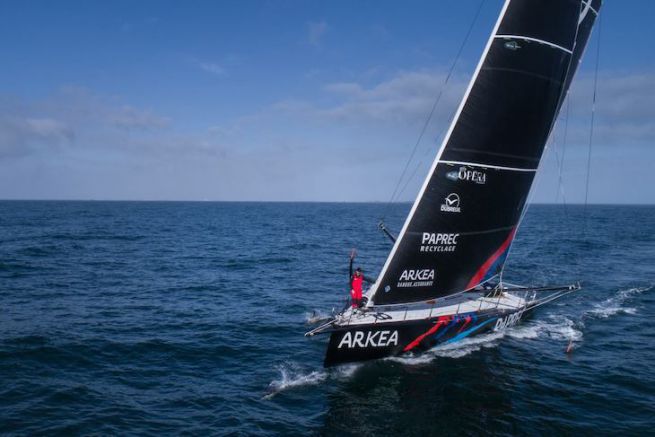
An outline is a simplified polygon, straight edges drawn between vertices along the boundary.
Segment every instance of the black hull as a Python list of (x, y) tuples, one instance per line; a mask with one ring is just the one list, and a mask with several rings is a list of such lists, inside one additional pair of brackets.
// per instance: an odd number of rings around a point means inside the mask
[(343, 327), (337, 327), (332, 331), (324, 363), (325, 367), (402, 355), (410, 353), (421, 353), (441, 344), (456, 342), (471, 336), (491, 331), (500, 330), (517, 323), (523, 318), (526, 307), (517, 310), (503, 311), (496, 310), (435, 317), (427, 319), (354, 325)]

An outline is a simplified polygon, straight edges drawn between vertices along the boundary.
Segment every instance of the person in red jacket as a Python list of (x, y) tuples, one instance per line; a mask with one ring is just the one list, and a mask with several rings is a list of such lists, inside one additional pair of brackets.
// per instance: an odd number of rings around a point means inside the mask
[(352, 308), (358, 308), (362, 306), (363, 282), (372, 283), (376, 280), (365, 277), (360, 267), (357, 267), (353, 273), (353, 263), (357, 252), (353, 249), (350, 255), (349, 272), (350, 284), (351, 304)]

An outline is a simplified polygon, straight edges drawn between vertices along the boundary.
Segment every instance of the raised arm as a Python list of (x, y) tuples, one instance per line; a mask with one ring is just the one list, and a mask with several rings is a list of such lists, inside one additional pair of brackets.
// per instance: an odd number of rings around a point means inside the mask
[(356, 254), (356, 250), (353, 248), (351, 251), (350, 255), (349, 266), (349, 281), (352, 280), (353, 274), (353, 264)]

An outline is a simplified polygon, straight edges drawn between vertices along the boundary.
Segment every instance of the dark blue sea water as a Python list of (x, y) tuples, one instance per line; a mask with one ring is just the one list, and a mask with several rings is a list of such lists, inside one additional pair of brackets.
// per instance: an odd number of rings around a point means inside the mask
[[(11, 202), (0, 202), (0, 432), (20, 434), (130, 434), (299, 435), (570, 434), (654, 433), (655, 426), (655, 207), (589, 206), (585, 228), (583, 207), (534, 206), (529, 210), (507, 265), (506, 280), (527, 284), (559, 284), (581, 279), (585, 290), (538, 311), (525, 323), (502, 334), (489, 334), (422, 356), (349, 366), (327, 371), (321, 368), (326, 338), (304, 339), (312, 311), (326, 313), (342, 304), (346, 294), (348, 252), (357, 246), (360, 265), (375, 275), (391, 246), (375, 227), (384, 205), (370, 204), (86, 202)], [(410, 205), (396, 205), (386, 222), (397, 231)], [(572, 339), (575, 350), (567, 355), (564, 350)]]

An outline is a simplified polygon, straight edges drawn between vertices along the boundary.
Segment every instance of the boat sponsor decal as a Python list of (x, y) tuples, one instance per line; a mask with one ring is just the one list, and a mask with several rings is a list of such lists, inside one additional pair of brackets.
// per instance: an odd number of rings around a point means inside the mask
[(434, 282), (435, 274), (434, 269), (405, 269), (401, 274), (397, 283), (397, 287), (421, 287), (432, 286)]
[(473, 317), (472, 316), (468, 316), (464, 318), (464, 322), (457, 332), (459, 333), (463, 331), (469, 324), (473, 319)]
[(459, 233), (433, 233), (423, 232), (420, 247), (420, 252), (430, 253), (435, 252), (454, 252), (457, 246), (457, 240), (459, 236)]
[(487, 325), (496, 320), (495, 317), (491, 319), (487, 320), (476, 325), (466, 330), (459, 333), (450, 339), (444, 342), (444, 344), (449, 344), (454, 343), (461, 340), (478, 331)]
[(510, 50), (515, 51), (521, 48), (521, 47), (516, 41), (512, 40), (505, 42), (504, 45), (505, 48)]
[(415, 347), (419, 345), (424, 338), (431, 335), (436, 333), (441, 327), (447, 324), (452, 320), (452, 316), (440, 316), (437, 320), (434, 326), (433, 326), (426, 332), (420, 335), (406, 346), (403, 350), (403, 352), (407, 352), (411, 350)]
[[(440, 316), (437, 320), (434, 326), (433, 326), (426, 332), (420, 335), (406, 346), (403, 350), (404, 353), (411, 350), (420, 344), (426, 337), (430, 337), (431, 340), (437, 340), (447, 334), (451, 329), (460, 326), (456, 333), (459, 334), (471, 323), (477, 321), (477, 316), (474, 314), (469, 313), (469, 314), (454, 317), (452, 316)], [(479, 325), (471, 329), (476, 330), (480, 325)], [(465, 331), (465, 333), (472, 332), (470, 329), (469, 331)], [(446, 329), (441, 329), (444, 325)]]
[(471, 169), (465, 166), (461, 166), (458, 170), (454, 170), (446, 173), (446, 177), (451, 180), (456, 181), (464, 181), (473, 182), (477, 184), (486, 184), (486, 173), (482, 171), (478, 170)]
[(398, 331), (382, 330), (384, 331), (370, 331), (366, 332), (362, 331), (346, 332), (346, 333), (341, 340), (337, 348), (340, 349), (345, 346), (349, 349), (356, 348), (379, 347), (398, 346)]
[(441, 212), (448, 212), (459, 213), (461, 212), (460, 205), (460, 198), (458, 194), (454, 193), (450, 193), (449, 195), (445, 197), (444, 202), (440, 207)]
[(515, 226), (510, 232), (507, 238), (501, 245), (482, 265), (468, 283), (466, 289), (470, 289), (487, 280), (496, 275), (503, 265), (509, 251), (509, 248), (516, 232), (517, 227)]
[(508, 327), (515, 325), (520, 321), (523, 314), (524, 310), (516, 312), (502, 318), (498, 318), (494, 327), (494, 331), (502, 330)]

